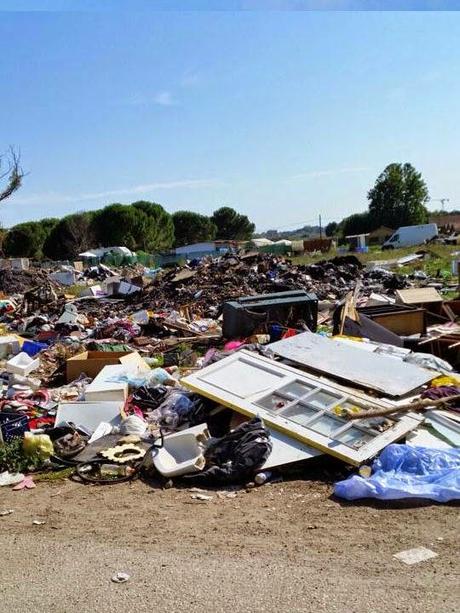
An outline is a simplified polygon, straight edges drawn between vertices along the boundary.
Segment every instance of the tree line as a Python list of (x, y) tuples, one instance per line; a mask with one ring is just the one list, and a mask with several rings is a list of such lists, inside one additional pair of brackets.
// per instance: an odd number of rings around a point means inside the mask
[(343, 237), (371, 232), (381, 226), (385, 226), (394, 229), (405, 226), (427, 223), (430, 215), (426, 206), (430, 199), (428, 188), (420, 173), (410, 164), (391, 163), (378, 177), (373, 187), (368, 191), (368, 210), (348, 216), (339, 223), (331, 222), (325, 229), (326, 235)]
[[(111, 204), (99, 210), (80, 212), (66, 216), (61, 219), (51, 218), (18, 224), (0, 235), (4, 255), (11, 257), (49, 258), (56, 260), (75, 258), (81, 252), (98, 247), (125, 246), (132, 250), (150, 253), (165, 251), (173, 247), (218, 239), (227, 240), (248, 240), (252, 238), (256, 226), (246, 217), (228, 206), (219, 207), (210, 217), (190, 211), (178, 211), (171, 215), (159, 204), (147, 201), (139, 201), (131, 204)], [(349, 235), (367, 233), (383, 226), (395, 229), (401, 226), (425, 223), (429, 217), (427, 205), (430, 199), (427, 186), (420, 173), (410, 164), (392, 163), (386, 167), (368, 193), (368, 210), (348, 216), (339, 223), (331, 222), (325, 228), (326, 235), (343, 238)], [(8, 153), (0, 156), (0, 167), (5, 169), (0, 175), (0, 183), (6, 183), (0, 190), (0, 201), (10, 197), (21, 185), (24, 173), (20, 165), (20, 156), (12, 147)]]
[(244, 215), (227, 206), (219, 208), (209, 217), (190, 211), (178, 211), (171, 215), (159, 204), (147, 201), (138, 201), (131, 204), (111, 204), (99, 210), (75, 213), (59, 219), (51, 218), (17, 224), (6, 232), (3, 238), (3, 254), (8, 257), (50, 258), (54, 260), (73, 259), (80, 253), (97, 247), (126, 246), (131, 250), (152, 253), (166, 251), (173, 247), (218, 239), (227, 240), (247, 240), (251, 238), (256, 226)]

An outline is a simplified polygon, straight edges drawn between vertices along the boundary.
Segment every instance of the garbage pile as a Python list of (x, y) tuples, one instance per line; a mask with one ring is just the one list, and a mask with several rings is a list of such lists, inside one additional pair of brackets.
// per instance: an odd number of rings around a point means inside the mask
[(139, 478), (161, 487), (181, 482), (208, 488), (235, 485), (253, 487), (288, 474), (291, 468), (301, 466), (307, 475), (310, 464), (330, 455), (352, 475), (336, 485), (335, 494), (350, 499), (373, 496), (379, 498), (426, 497), (444, 502), (459, 497), (460, 377), (457, 373), (460, 343), (460, 301), (443, 299), (448, 284), (421, 272), (404, 274), (383, 262), (365, 267), (356, 256), (344, 256), (300, 266), (280, 257), (251, 253), (202, 259), (170, 270), (152, 270), (136, 266), (120, 269), (100, 265), (81, 270), (62, 266), (57, 270), (0, 271), (0, 365), (3, 379), (0, 406), (0, 485), (31, 490), (45, 473), (68, 476), (83, 483), (112, 484)]

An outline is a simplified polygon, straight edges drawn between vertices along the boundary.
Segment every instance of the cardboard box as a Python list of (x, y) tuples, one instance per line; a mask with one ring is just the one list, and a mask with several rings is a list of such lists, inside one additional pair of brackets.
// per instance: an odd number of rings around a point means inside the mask
[(79, 354), (67, 360), (66, 365), (66, 369), (67, 383), (76, 379), (83, 373), (94, 379), (104, 367), (108, 365), (128, 365), (139, 371), (146, 371), (150, 368), (137, 352), (115, 352), (87, 351)]

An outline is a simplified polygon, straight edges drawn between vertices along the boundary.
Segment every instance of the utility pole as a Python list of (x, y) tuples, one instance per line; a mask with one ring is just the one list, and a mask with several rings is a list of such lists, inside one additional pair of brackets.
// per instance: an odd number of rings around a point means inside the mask
[(322, 239), (322, 225), (321, 214), (319, 214), (319, 223), (320, 235), (320, 239)]

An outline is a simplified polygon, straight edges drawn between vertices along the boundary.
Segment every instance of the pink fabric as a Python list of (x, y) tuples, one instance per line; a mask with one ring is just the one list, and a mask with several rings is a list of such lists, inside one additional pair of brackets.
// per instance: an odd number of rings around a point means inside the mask
[(31, 476), (25, 476), (22, 482), (21, 482), (12, 488), (15, 491), (17, 491), (25, 489), (32, 489), (36, 487), (36, 485), (33, 480)]
[(226, 351), (232, 351), (238, 349), (246, 343), (243, 341), (230, 341), (225, 344), (224, 349)]

